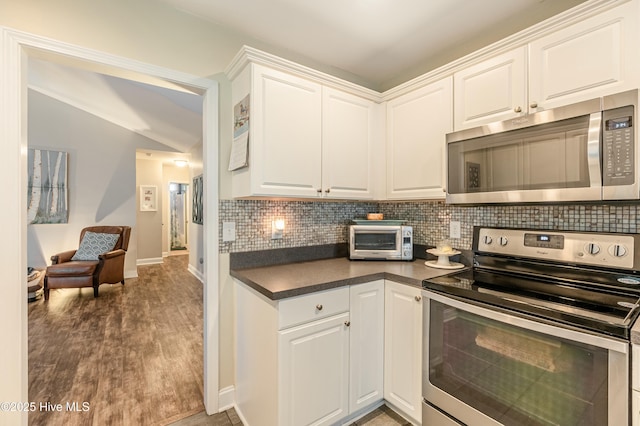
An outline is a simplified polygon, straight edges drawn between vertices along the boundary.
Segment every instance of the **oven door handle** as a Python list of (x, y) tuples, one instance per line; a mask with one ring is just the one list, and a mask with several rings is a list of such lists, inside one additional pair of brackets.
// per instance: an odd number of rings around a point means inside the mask
[(518, 327), (561, 338), (565, 338), (577, 342), (585, 344), (590, 344), (598, 347), (625, 354), (629, 354), (629, 342), (588, 333), (531, 320), (517, 315), (491, 309), (436, 293), (427, 290), (423, 290), (423, 302), (425, 322), (429, 311), (429, 301), (434, 300), (449, 306), (480, 316), (507, 324), (513, 325)]

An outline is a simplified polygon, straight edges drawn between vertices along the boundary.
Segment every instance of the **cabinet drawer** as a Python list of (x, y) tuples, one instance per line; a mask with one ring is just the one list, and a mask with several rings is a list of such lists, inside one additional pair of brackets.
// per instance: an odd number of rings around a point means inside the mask
[(313, 293), (306, 295), (285, 299), (279, 302), (279, 329), (287, 328), (296, 325), (327, 317), (340, 313), (349, 311), (349, 287), (346, 286), (341, 288), (318, 292)]

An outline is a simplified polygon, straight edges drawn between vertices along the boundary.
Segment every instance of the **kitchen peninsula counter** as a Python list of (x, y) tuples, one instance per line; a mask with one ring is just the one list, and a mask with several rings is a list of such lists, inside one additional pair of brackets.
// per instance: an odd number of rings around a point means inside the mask
[(424, 259), (416, 259), (412, 261), (368, 261), (362, 260), (352, 261), (345, 257), (334, 258), (241, 269), (231, 269), (231, 275), (260, 293), (272, 300), (276, 300), (339, 287), (364, 283), (379, 279), (386, 279), (414, 286), (421, 287), (423, 279), (444, 275), (456, 271), (445, 269), (438, 269), (426, 266)]

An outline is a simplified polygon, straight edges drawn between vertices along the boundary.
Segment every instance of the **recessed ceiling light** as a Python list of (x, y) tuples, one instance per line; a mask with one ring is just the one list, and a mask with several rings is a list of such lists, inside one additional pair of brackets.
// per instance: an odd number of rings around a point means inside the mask
[(188, 161), (183, 159), (178, 159), (173, 161), (177, 167), (186, 167), (184, 166), (188, 165)]

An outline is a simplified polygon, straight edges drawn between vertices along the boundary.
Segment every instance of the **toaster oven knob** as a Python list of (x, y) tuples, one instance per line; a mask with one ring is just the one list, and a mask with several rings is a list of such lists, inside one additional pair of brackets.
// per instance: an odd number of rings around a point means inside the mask
[(505, 237), (500, 237), (499, 242), (500, 245), (502, 246), (506, 246), (508, 243), (508, 239)]
[(492, 244), (493, 240), (492, 239), (489, 235), (485, 235), (483, 239), (483, 242), (487, 245), (488, 245)]
[(592, 255), (595, 255), (599, 253), (600, 251), (600, 246), (596, 244), (592, 243), (588, 243), (585, 248), (586, 252)]
[(609, 252), (612, 256), (617, 257), (622, 257), (626, 255), (627, 253), (627, 248), (622, 245), (616, 244), (609, 247)]

